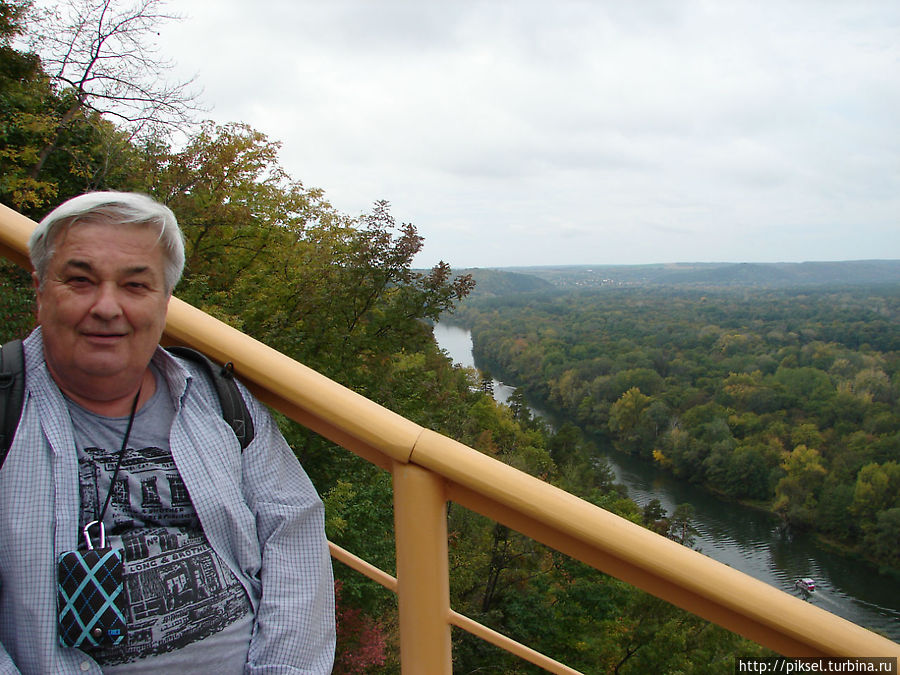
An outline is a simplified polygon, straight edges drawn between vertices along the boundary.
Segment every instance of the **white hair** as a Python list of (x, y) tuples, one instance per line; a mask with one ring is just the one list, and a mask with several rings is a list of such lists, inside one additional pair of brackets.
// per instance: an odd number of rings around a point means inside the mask
[(164, 252), (166, 292), (171, 293), (181, 276), (184, 267), (185, 257), (183, 236), (173, 212), (167, 207), (144, 194), (123, 192), (91, 192), (73, 198), (63, 203), (44, 217), (33, 232), (29, 241), (30, 258), (38, 279), (38, 283), (42, 288), (48, 267), (53, 255), (55, 242), (58, 236), (76, 224), (85, 222), (118, 225), (134, 225), (154, 228), (158, 234), (158, 240)]

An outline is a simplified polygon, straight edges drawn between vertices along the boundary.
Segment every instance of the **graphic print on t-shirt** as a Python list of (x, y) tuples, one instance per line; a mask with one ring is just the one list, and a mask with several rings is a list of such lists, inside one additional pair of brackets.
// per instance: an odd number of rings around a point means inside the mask
[[(186, 488), (178, 472), (170, 452), (156, 447), (126, 450), (104, 519), (107, 536), (106, 545), (123, 548), (128, 632), (123, 645), (91, 652), (100, 664), (117, 664), (170, 651), (217, 633), (250, 612), (250, 605), (243, 587), (208, 543)], [(86, 446), (79, 454), (79, 473), (83, 524), (95, 520), (106, 499), (119, 452)]]

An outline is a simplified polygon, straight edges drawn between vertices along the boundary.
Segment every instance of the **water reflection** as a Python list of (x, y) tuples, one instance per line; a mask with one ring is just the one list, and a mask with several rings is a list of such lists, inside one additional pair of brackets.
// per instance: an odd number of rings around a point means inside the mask
[[(439, 346), (450, 355), (456, 364), (466, 368), (476, 368), (472, 352), (473, 346), (470, 332), (464, 328), (440, 323), (434, 326), (434, 335)], [(492, 379), (494, 397), (498, 402), (506, 404), (516, 388), (498, 380)]]

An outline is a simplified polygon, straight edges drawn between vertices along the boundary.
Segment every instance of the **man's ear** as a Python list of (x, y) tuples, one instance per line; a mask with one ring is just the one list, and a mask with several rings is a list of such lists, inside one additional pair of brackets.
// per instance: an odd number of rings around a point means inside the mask
[(40, 311), (41, 301), (41, 286), (39, 278), (37, 272), (33, 271), (31, 275), (35, 294), (36, 303), (37, 307), (36, 308), (38, 312)]

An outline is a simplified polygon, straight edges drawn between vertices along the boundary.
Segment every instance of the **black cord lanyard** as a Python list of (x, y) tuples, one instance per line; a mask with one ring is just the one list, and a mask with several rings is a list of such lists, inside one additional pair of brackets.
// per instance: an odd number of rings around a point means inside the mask
[(117, 461), (106, 498), (102, 509), (94, 521), (89, 522), (84, 528), (83, 533), (89, 550), (94, 549), (91, 537), (90, 530), (94, 525), (99, 525), (100, 533), (100, 548), (105, 548), (105, 528), (103, 524), (103, 518), (109, 505), (115, 487), (115, 483), (120, 469), (136, 414), (137, 403), (141, 392), (140, 387), (133, 401), (127, 426), (120, 451), (119, 450)]

